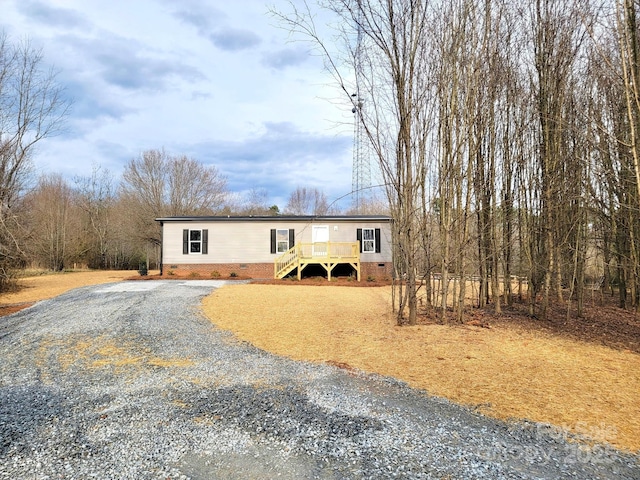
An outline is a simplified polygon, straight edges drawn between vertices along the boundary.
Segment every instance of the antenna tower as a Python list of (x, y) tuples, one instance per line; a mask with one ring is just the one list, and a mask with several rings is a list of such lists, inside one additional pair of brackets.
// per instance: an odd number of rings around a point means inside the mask
[(371, 173), (370, 158), (368, 144), (368, 139), (363, 124), (363, 100), (360, 90), (363, 74), (362, 61), (363, 51), (362, 12), (360, 8), (357, 23), (357, 41), (355, 53), (355, 73), (356, 91), (352, 96), (354, 120), (354, 133), (353, 156), (352, 179), (353, 205), (356, 215), (362, 212), (363, 204), (369, 193), (369, 187), (371, 187)]

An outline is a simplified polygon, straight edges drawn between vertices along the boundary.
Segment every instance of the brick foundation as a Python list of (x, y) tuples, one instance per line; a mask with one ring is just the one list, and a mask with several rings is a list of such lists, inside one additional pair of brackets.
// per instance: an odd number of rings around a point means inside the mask
[(379, 280), (388, 279), (392, 279), (393, 273), (392, 262), (382, 262), (380, 263), (361, 263), (361, 280), (367, 280), (368, 277), (372, 277)]
[(218, 278), (222, 279), (231, 278), (233, 274), (239, 277), (261, 279), (265, 278), (269, 279), (274, 277), (274, 263), (263, 263), (241, 264), (165, 264), (163, 267), (163, 276), (197, 277), (209, 279), (213, 279)]
[[(274, 263), (257, 263), (241, 264), (238, 263), (234, 264), (167, 264), (163, 265), (163, 276), (196, 277), (200, 278), (213, 279), (217, 278), (222, 279), (233, 278), (232, 273), (241, 278), (266, 279), (270, 279), (274, 278)], [(386, 262), (382, 263), (361, 263), (361, 280), (365, 281), (370, 277), (377, 279), (390, 279), (392, 276), (392, 266), (391, 262)], [(303, 276), (318, 271), (326, 277), (326, 272), (320, 266), (319, 269), (311, 270), (311, 266), (303, 271)], [(338, 268), (343, 266), (339, 264), (334, 271), (339, 275), (343, 274), (348, 275), (349, 268)]]

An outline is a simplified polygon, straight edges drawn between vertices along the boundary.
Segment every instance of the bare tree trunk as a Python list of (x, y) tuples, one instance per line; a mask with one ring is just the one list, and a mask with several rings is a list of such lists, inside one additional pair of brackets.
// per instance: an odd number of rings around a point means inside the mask
[(56, 81), (56, 73), (44, 69), (44, 59), (41, 52), (31, 47), (28, 41), (12, 44), (6, 36), (0, 33), (0, 291), (4, 289), (11, 280), (13, 269), (21, 265), (24, 259), (26, 245), (23, 241), (24, 225), (18, 207), (23, 197), (24, 189), (29, 181), (29, 177), (33, 152), (40, 141), (57, 133), (61, 127), (68, 111), (69, 105), (62, 95), (62, 89)]
[(630, 132), (631, 150), (636, 187), (637, 197), (640, 201), (640, 155), (638, 143), (638, 129), (640, 118), (640, 48), (638, 44), (638, 35), (636, 15), (636, 6), (634, 0), (621, 0), (618, 7), (624, 11), (618, 14), (625, 18), (619, 21), (622, 25), (623, 34), (619, 36), (621, 45), (620, 50), (622, 59), (621, 63), (623, 74), (625, 95)]

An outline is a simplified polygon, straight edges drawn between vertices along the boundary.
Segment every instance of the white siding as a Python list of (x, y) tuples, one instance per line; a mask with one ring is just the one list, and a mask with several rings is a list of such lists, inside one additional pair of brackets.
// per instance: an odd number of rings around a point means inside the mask
[[(381, 253), (361, 253), (361, 262), (391, 262), (391, 245), (390, 224), (386, 222), (345, 220), (334, 220), (313, 222), (289, 220), (282, 221), (265, 220), (227, 221), (222, 220), (206, 221), (165, 221), (163, 225), (163, 264), (198, 264), (209, 263), (213, 264), (234, 263), (271, 263), (281, 254), (272, 254), (270, 248), (270, 229), (295, 229), (295, 243), (311, 243), (312, 225), (329, 225), (330, 242), (356, 242), (357, 228), (381, 228)], [(183, 229), (208, 229), (208, 254), (183, 254)]]

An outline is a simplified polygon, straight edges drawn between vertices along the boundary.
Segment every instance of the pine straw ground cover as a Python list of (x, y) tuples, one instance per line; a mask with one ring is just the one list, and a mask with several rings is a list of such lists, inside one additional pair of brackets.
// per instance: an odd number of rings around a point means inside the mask
[(230, 286), (217, 290), (203, 301), (204, 311), (214, 324), (265, 350), (294, 359), (328, 363), (394, 377), (425, 391), (480, 410), (486, 414), (504, 419), (526, 419), (551, 424), (571, 432), (630, 451), (640, 451), (640, 354), (627, 349), (616, 349), (538, 329), (527, 328), (520, 323), (497, 322), (488, 328), (471, 325), (449, 326), (428, 324), (411, 327), (397, 327), (390, 311), (391, 287), (364, 288), (250, 284)]

